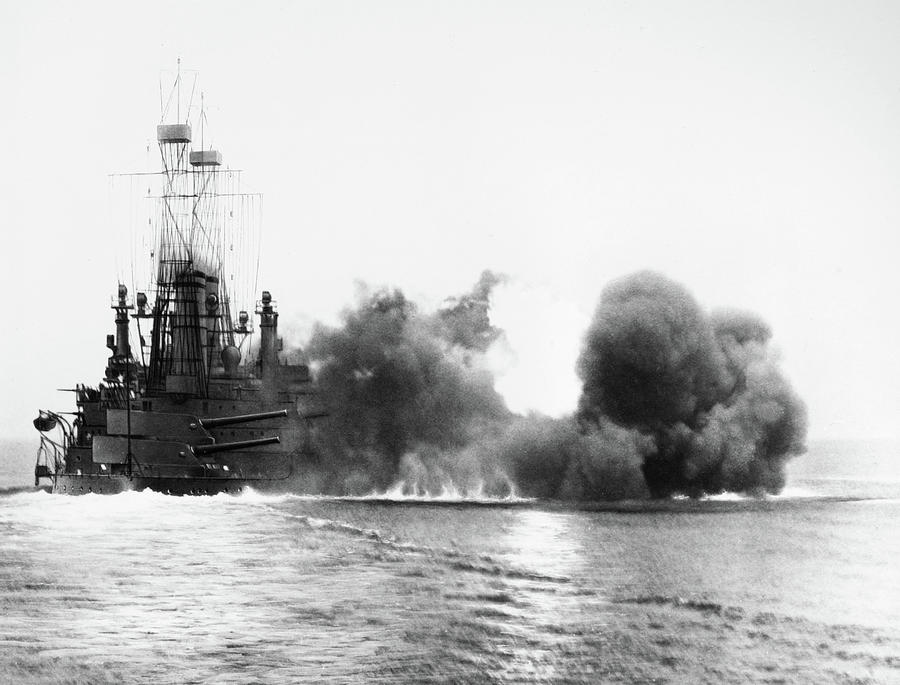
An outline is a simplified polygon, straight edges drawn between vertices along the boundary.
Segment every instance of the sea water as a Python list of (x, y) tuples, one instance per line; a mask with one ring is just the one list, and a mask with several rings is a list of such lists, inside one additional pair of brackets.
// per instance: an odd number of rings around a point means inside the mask
[(757, 683), (900, 683), (900, 480), (892, 470), (900, 455), (894, 443), (829, 443), (816, 446), (794, 466), (784, 495), (759, 500), (730, 496), (578, 507), (550, 502), (381, 497), (348, 499), (265, 495), (170, 497), (149, 492), (69, 497), (11, 488), (0, 496), (0, 681), (94, 683), (494, 682)]

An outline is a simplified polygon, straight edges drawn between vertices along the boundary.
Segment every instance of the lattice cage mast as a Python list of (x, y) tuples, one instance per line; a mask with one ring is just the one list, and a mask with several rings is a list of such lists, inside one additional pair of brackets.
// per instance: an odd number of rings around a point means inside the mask
[[(172, 108), (173, 94), (162, 108), (162, 120), (156, 131), (161, 167), (159, 172), (131, 175), (132, 197), (135, 183), (147, 192), (137, 214), (146, 216), (132, 241), (131, 279), (138, 322), (138, 344), (148, 392), (182, 392), (189, 395), (204, 395), (210, 376), (222, 365), (221, 354), (227, 348), (238, 348), (247, 362), (252, 328), (248, 312), (254, 309), (258, 275), (259, 235), (262, 199), (259, 194), (241, 192), (241, 172), (224, 166), (221, 152), (203, 144), (206, 114), (202, 104), (197, 118), (201, 135), (199, 149), (193, 149), (193, 127), (190, 122), (191, 105), (184, 120), (180, 120), (181, 67), (172, 88), (178, 107)], [(152, 331), (141, 331), (140, 321), (152, 319)], [(176, 109), (175, 123), (165, 122), (170, 109)]]

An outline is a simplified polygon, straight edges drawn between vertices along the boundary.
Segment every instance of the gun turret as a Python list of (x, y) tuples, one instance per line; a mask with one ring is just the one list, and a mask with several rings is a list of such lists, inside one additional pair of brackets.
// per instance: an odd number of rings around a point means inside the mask
[(226, 417), (204, 418), (199, 420), (202, 427), (207, 429), (268, 419), (285, 417), (288, 415), (287, 410), (280, 410), (275, 411)]
[(247, 448), (279, 443), (281, 438), (275, 436), (271, 437), (239, 441), (228, 443), (198, 445), (193, 447), (193, 451), (196, 456), (203, 456), (220, 452), (232, 451)]

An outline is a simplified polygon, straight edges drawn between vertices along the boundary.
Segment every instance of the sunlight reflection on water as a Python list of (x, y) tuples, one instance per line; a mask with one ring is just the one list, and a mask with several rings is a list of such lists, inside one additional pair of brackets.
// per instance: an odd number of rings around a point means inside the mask
[(577, 562), (582, 546), (570, 533), (571, 514), (536, 510), (522, 510), (516, 512), (514, 522), (507, 534), (506, 544), (511, 548), (510, 560), (518, 566), (531, 569), (544, 574), (558, 576), (566, 576)]

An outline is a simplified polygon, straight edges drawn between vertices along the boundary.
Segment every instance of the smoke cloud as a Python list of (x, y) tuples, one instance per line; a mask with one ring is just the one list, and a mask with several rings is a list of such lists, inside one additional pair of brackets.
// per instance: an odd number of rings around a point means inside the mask
[(482, 436), (499, 429), (512, 418), (501, 396), (494, 389), (493, 378), (484, 363), (483, 354), (501, 332), (491, 326), (488, 314), (490, 292), (500, 278), (486, 271), (471, 293), (450, 300), (435, 314), (422, 314), (398, 289), (361, 293), (356, 308), (345, 311), (343, 327), (316, 326), (307, 350), (330, 414), (318, 439), (331, 490), (356, 492), (388, 488), (402, 475), (416, 480), (424, 489), (431, 479), (441, 483), (465, 474), (468, 480), (481, 478), (470, 458), (451, 460), (448, 455), (461, 453)]
[(604, 290), (577, 363), (583, 389), (576, 415), (560, 419), (511, 413), (495, 389), (485, 354), (504, 334), (490, 322), (490, 295), (503, 278), (486, 270), (470, 293), (448, 299), (436, 313), (423, 313), (398, 290), (362, 291), (354, 308), (345, 310), (341, 327), (316, 326), (307, 350), (329, 413), (314, 436), (321, 459), (318, 489), (343, 494), (360, 494), (401, 485), (409, 493), (457, 492), (502, 496), (514, 491), (521, 495), (587, 501), (732, 491), (752, 493), (777, 492), (784, 485), (784, 463), (804, 449), (805, 408), (781, 373), (769, 344), (771, 329), (755, 315), (733, 311), (705, 314), (683, 287), (656, 273), (642, 272), (614, 282)]
[(658, 274), (642, 271), (606, 287), (587, 335), (577, 369), (584, 385), (577, 418), (585, 425), (601, 428), (606, 419), (654, 440), (655, 448), (645, 455), (642, 469), (649, 491), (655, 496), (683, 493), (691, 495), (729, 491), (756, 493), (777, 492), (784, 486), (784, 465), (789, 458), (802, 452), (806, 429), (805, 407), (779, 370), (777, 359), (767, 345), (772, 331), (754, 314), (729, 311), (707, 316), (683, 287)]

